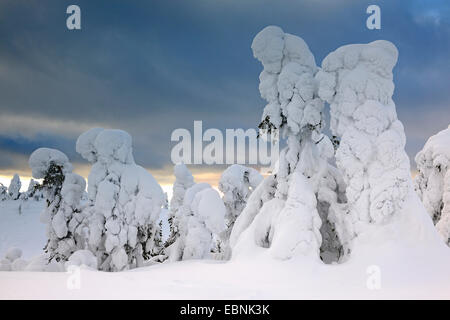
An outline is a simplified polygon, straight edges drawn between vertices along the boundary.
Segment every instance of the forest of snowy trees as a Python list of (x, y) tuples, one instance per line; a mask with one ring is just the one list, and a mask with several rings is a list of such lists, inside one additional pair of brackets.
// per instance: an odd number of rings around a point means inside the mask
[[(286, 146), (281, 152), (276, 170), (264, 178), (255, 168), (238, 165), (229, 166), (222, 174), (217, 189), (206, 183), (197, 183), (186, 165), (180, 162), (174, 166), (173, 194), (170, 201), (154, 177), (134, 161), (131, 136), (125, 131), (99, 128), (91, 129), (79, 136), (74, 149), (91, 165), (88, 181), (73, 172), (73, 167), (66, 155), (56, 149), (39, 148), (30, 155), (29, 163), (34, 179), (26, 192), (21, 192), (20, 176), (15, 175), (9, 187), (0, 186), (0, 200), (23, 201), (30, 199), (46, 201), (40, 220), (45, 223), (48, 242), (42, 255), (30, 261), (22, 260), (20, 249), (12, 248), (0, 263), (0, 270), (61, 271), (74, 264), (103, 271), (120, 271), (156, 264), (192, 259), (238, 260), (260, 252), (275, 260), (299, 259), (328, 264), (345, 263), (358, 253), (358, 245), (377, 241), (377, 236), (403, 220), (417, 227), (406, 231), (411, 238), (427, 229), (421, 225), (423, 219), (432, 219), (443, 242), (450, 244), (450, 127), (430, 138), (415, 158), (418, 172), (413, 181), (409, 159), (405, 151), (406, 137), (392, 98), (394, 92), (393, 69), (397, 63), (398, 53), (394, 43), (381, 40), (365, 44), (346, 45), (331, 51), (319, 65), (304, 39), (270, 25), (256, 35), (251, 46), (255, 58), (261, 62), (259, 91), (266, 103), (259, 126), (262, 133), (279, 134)], [(429, 213), (429, 217), (408, 213), (404, 208), (415, 201)], [(167, 208), (170, 233), (167, 240), (163, 239), (160, 215)], [(331, 137), (325, 133), (328, 117)]]

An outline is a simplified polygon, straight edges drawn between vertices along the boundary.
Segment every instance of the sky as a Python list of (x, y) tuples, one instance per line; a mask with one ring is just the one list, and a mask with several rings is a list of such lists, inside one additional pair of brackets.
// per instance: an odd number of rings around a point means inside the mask
[[(173, 130), (179, 128), (193, 129), (193, 120), (203, 120), (203, 128), (257, 128), (265, 104), (258, 92), (259, 74), (263, 66), (253, 57), (250, 46), (254, 36), (267, 25), (278, 25), (286, 32), (302, 37), (307, 42), (319, 65), (327, 54), (345, 44), (362, 43), (383, 39), (393, 42), (399, 50), (399, 61), (394, 70), (395, 92), (394, 97), (399, 119), (404, 123), (407, 139), (406, 149), (414, 169), (414, 157), (430, 136), (450, 125), (450, 1), (442, 0), (370, 0), (211, 0), (127, 1), (1, 0), (0, 5), (0, 182), (8, 180), (15, 171), (26, 178), (32, 174), (27, 162), (31, 152), (40, 147), (56, 148), (67, 154), (80, 174), (87, 176), (89, 165), (75, 151), (76, 138), (84, 131), (93, 127), (124, 129), (132, 135), (135, 161), (149, 170), (161, 184), (168, 185), (173, 181), (170, 151), (175, 144), (170, 139)], [(203, 166), (190, 166), (198, 181), (216, 182), (222, 168)], [(366, 7), (375, 3), (381, 7), (381, 30), (366, 29)], [(66, 26), (66, 7), (76, 3), (81, 9), (81, 30), (68, 30)]]

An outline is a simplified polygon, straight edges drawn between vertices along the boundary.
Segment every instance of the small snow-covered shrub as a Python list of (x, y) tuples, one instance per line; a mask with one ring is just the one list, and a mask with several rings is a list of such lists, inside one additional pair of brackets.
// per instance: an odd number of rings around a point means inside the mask
[(8, 250), (5, 255), (5, 259), (7, 259), (11, 262), (13, 262), (17, 259), (21, 258), (22, 254), (22, 250), (18, 249), (20, 248), (13, 247), (9, 249)]
[(41, 189), (41, 185), (38, 182), (33, 179), (31, 179), (27, 190), (25, 194), (24, 192), (24, 199), (28, 200), (32, 200), (39, 201), (41, 198), (42, 200), (43, 194)]
[(178, 229), (178, 233), (175, 241), (168, 249), (170, 261), (174, 261), (192, 259), (202, 259), (210, 257), (210, 254), (215, 245), (214, 241), (225, 228), (225, 216), (226, 210), (219, 193), (206, 183), (200, 183), (194, 185), (187, 190), (185, 194), (182, 207), (181, 205), (175, 214), (174, 219)]
[(9, 199), (8, 188), (2, 184), (0, 182), (0, 201), (4, 201), (8, 199)]
[(22, 252), (19, 248), (13, 247), (12, 247), (7, 250), (2, 260), (0, 260), (0, 271), (23, 271), (27, 265), (29, 263), (20, 257), (22, 257)]
[(336, 164), (342, 173), (346, 187), (347, 206), (343, 208), (336, 226), (338, 234), (345, 245), (347, 254), (351, 249), (352, 239), (359, 234), (361, 229), (368, 225), (379, 225), (387, 223), (395, 213), (399, 212), (410, 189), (411, 183), (409, 160), (404, 150), (405, 140), (403, 125), (397, 118), (395, 105), (392, 99), (394, 87), (392, 70), (397, 61), (398, 51), (392, 43), (380, 40), (365, 44), (346, 45), (329, 54), (322, 62), (322, 69), (315, 75), (319, 85), (318, 95), (330, 104), (331, 118), (331, 131), (340, 141), (336, 154)]
[(78, 250), (71, 255), (68, 260), (65, 264), (66, 269), (70, 267), (71, 266), (84, 266), (91, 269), (95, 269), (95, 271), (98, 267), (97, 262), (98, 264), (97, 259), (90, 250)]
[(450, 125), (449, 128), (444, 130), (429, 138), (422, 150), (415, 157), (418, 173), (414, 181), (415, 189), (422, 201), (426, 209), (432, 218), (435, 225), (446, 243), (450, 246)]
[(21, 182), (20, 178), (18, 174), (14, 174), (14, 175), (12, 179), (8, 188), (8, 192), (10, 197), (10, 199), (15, 200), (19, 199), (20, 195)]
[(24, 271), (28, 264), (25, 260), (19, 258), (15, 260), (11, 264), (11, 271)]
[(44, 253), (44, 254), (39, 255), (32, 258), (27, 264), (24, 268), (23, 271), (41, 272), (63, 272), (64, 270), (64, 266), (62, 262), (57, 262), (54, 258), (54, 260), (49, 261), (49, 257), (48, 253)]
[(0, 271), (11, 271), (11, 261), (8, 259), (5, 258), (0, 260)]
[(83, 246), (83, 241), (78, 228), (82, 219), (80, 201), (85, 188), (85, 182), (83, 178), (76, 174), (72, 173), (72, 167), (66, 155), (58, 150), (45, 148), (39, 148), (30, 155), (29, 163), (34, 178), (43, 179), (42, 188), (45, 194), (47, 206), (41, 215), (41, 221), (47, 225), (47, 230), (48, 242), (45, 249), (49, 254), (49, 260), (66, 261), (72, 253)]
[(88, 233), (86, 247), (97, 256), (99, 269), (106, 271), (118, 271), (143, 265), (144, 260), (160, 254), (163, 248), (161, 241), (158, 220), (161, 209), (166, 203), (165, 195), (157, 182), (149, 172), (135, 163), (132, 153), (132, 140), (130, 135), (123, 131), (98, 128), (94, 128), (80, 135), (76, 144), (76, 150), (84, 158), (93, 164), (88, 179), (88, 191), (89, 203), (84, 212), (85, 217), (84, 226)]

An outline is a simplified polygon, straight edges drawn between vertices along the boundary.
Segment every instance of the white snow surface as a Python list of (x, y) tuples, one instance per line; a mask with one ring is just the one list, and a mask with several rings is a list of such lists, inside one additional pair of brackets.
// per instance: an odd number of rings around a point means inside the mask
[[(395, 217), (383, 233), (367, 233), (354, 249), (359, 253), (342, 265), (327, 265), (301, 257), (284, 261), (274, 260), (265, 250), (256, 250), (246, 259), (233, 260), (228, 262), (207, 260), (191, 260), (140, 268), (122, 272), (104, 272), (80, 269), (80, 289), (69, 289), (68, 285), (74, 273), (58, 272), (0, 272), (0, 299), (183, 299), (311, 299), (324, 298), (339, 299), (343, 298), (366, 299), (433, 299), (450, 299), (450, 278), (448, 272), (450, 265), (450, 249), (438, 238), (437, 233), (430, 232), (434, 227), (413, 196), (403, 210), (402, 214)], [(370, 289), (371, 278), (379, 273), (379, 289)], [(9, 228), (19, 228), (25, 221), (17, 220), (8, 224)], [(32, 242), (20, 247), (27, 253), (33, 253)], [(4, 214), (9, 214), (3, 209), (0, 226), (4, 225)], [(35, 204), (34, 211), (38, 211), (41, 206)], [(420, 232), (409, 233), (411, 227)], [(36, 217), (35, 226), (41, 226)]]
[[(40, 222), (40, 214), (44, 209), (45, 205), (45, 201), (39, 201), (29, 200), (24, 202), (9, 200), (0, 202), (0, 260), (4, 256), (11, 247), (16, 247), (22, 250), (23, 258), (28, 259), (37, 254), (40, 254), (46, 243), (46, 225)], [(19, 206), (21, 206), (21, 214), (19, 214)]]

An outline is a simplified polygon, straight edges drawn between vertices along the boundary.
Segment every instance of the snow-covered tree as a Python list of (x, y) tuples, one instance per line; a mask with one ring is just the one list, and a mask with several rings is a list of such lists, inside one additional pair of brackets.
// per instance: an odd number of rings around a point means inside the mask
[(38, 182), (33, 179), (31, 179), (27, 190), (26, 193), (24, 193), (26, 199), (33, 199), (37, 201), (43, 196), (39, 182)]
[(45, 249), (49, 254), (49, 261), (66, 261), (72, 253), (83, 246), (82, 238), (77, 229), (82, 221), (80, 201), (85, 188), (85, 180), (80, 176), (72, 172), (72, 166), (65, 154), (55, 149), (43, 148), (39, 148), (32, 153), (29, 160), (29, 164), (32, 170), (33, 177), (39, 179), (43, 179), (42, 188), (44, 192), (47, 205), (41, 216), (41, 221), (47, 225), (47, 232), (48, 242)]
[(194, 185), (194, 179), (191, 173), (185, 164), (181, 163), (174, 166), (174, 174), (176, 179), (173, 186), (173, 194), (170, 202), (168, 219), (170, 228), (170, 235), (166, 245), (171, 245), (175, 241), (178, 236), (178, 229), (177, 222), (175, 218), (176, 213), (183, 204), (184, 197), (187, 189)]
[(9, 199), (8, 188), (2, 184), (0, 182), (0, 201), (3, 201)]
[(380, 40), (365, 44), (346, 45), (329, 54), (322, 62), (322, 70), (315, 75), (319, 83), (319, 96), (330, 104), (331, 120), (330, 126), (333, 135), (341, 140), (336, 153), (336, 163), (343, 175), (348, 203), (337, 225), (338, 234), (344, 243), (348, 253), (351, 248), (351, 241), (365, 225), (371, 224), (380, 225), (388, 222), (395, 213), (399, 212), (411, 185), (409, 160), (404, 150), (405, 138), (403, 126), (397, 118), (395, 105), (392, 99), (394, 87), (392, 70), (397, 61), (398, 51), (392, 43)]
[(160, 186), (149, 172), (135, 163), (132, 153), (132, 140), (130, 135), (124, 131), (95, 128), (82, 134), (77, 140), (76, 149), (81, 156), (93, 164), (88, 179), (88, 187), (89, 205), (85, 210), (86, 219), (85, 224), (89, 234), (86, 246), (99, 260), (99, 269), (106, 271), (118, 271), (143, 265), (144, 260), (160, 254), (162, 249), (158, 221), (161, 209), (166, 203), (165, 196)]
[(231, 231), (237, 218), (245, 207), (248, 199), (251, 194), (262, 181), (263, 179), (262, 175), (255, 169), (236, 164), (234, 164), (227, 168), (222, 174), (218, 185), (219, 189), (223, 194), (222, 200), (223, 199), (226, 209), (225, 219), (226, 219), (227, 228), (221, 236), (221, 245), (225, 252), (224, 257), (227, 258), (231, 255), (231, 249), (228, 244)]
[[(286, 138), (287, 147), (282, 150), (279, 159), (278, 169), (275, 175), (255, 190), (255, 197), (242, 213), (237, 220), (231, 236), (231, 244), (241, 248), (247, 246), (237, 243), (239, 236), (247, 227), (251, 229), (254, 239), (243, 239), (239, 241), (251, 241), (258, 246), (268, 248), (274, 257), (287, 259), (299, 254), (319, 257), (322, 242), (321, 227), (323, 218), (325, 223), (332, 224), (333, 208), (339, 199), (338, 193), (339, 181), (338, 172), (327, 162), (334, 154), (333, 143), (321, 132), (324, 126), (323, 101), (317, 96), (315, 76), (318, 70), (315, 60), (306, 43), (299, 37), (286, 33), (279, 27), (269, 26), (257, 34), (252, 43), (253, 54), (262, 64), (264, 68), (260, 75), (260, 83), (259, 87), (261, 95), (267, 102), (259, 127), (262, 133), (276, 134), (279, 129), (282, 137)], [(266, 190), (257, 190), (260, 188), (269, 188)], [(263, 196), (267, 199), (257, 198)], [(252, 250), (250, 245), (247, 250)]]
[(8, 194), (9, 192), (10, 199), (15, 200), (19, 199), (20, 195), (21, 181), (19, 176), (16, 172), (11, 180), (10, 184), (8, 188)]
[(236, 164), (234, 164), (227, 168), (222, 174), (218, 184), (219, 189), (223, 194), (223, 200), (227, 210), (226, 215), (227, 225), (230, 233), (236, 219), (245, 207), (248, 198), (255, 188), (260, 184), (263, 179), (262, 175), (255, 169)]
[(424, 147), (415, 157), (418, 172), (415, 178), (414, 183), (415, 189), (422, 201), (426, 209), (432, 218), (435, 225), (446, 243), (450, 245), (450, 127), (429, 138)]
[[(7, 251), (3, 259), (0, 260), (0, 271), (19, 271), (19, 263), (22, 267), (23, 265), (23, 260), (19, 258), (23, 257), (22, 256), (22, 251), (18, 248), (14, 247), (10, 247)], [(20, 262), (16, 263), (13, 268), (13, 266), (14, 262), (18, 260), (20, 260)]]
[(175, 240), (168, 249), (169, 257), (169, 261), (174, 261), (192, 259), (199, 259), (208, 258), (215, 245), (214, 239), (225, 229), (225, 214), (226, 210), (219, 193), (206, 183), (198, 183), (186, 190), (183, 202), (176, 212), (174, 218), (174, 222), (177, 227), (177, 236)]

